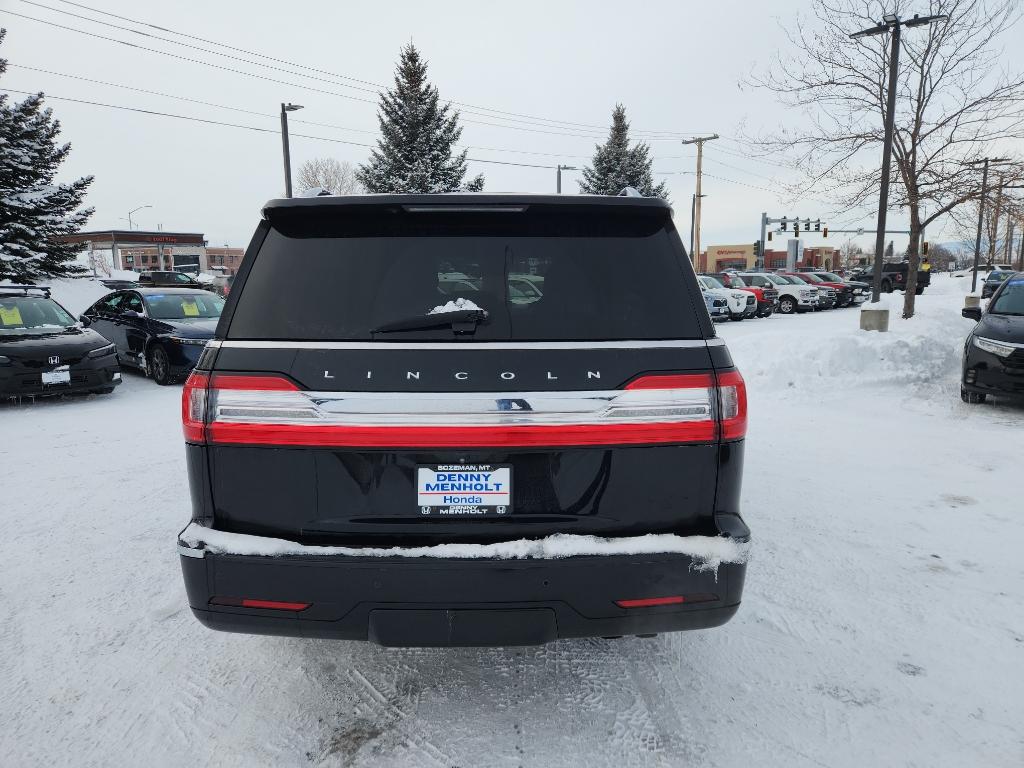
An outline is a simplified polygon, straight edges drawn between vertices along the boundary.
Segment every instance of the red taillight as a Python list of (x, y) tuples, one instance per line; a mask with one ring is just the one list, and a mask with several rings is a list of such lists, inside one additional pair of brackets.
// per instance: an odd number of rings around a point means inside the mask
[(624, 388), (628, 390), (663, 389), (680, 389), (713, 387), (714, 383), (710, 374), (671, 374), (669, 375), (655, 375), (643, 376), (632, 381)]
[(251, 375), (222, 374), (218, 373), (213, 376), (212, 389), (224, 390), (283, 391), (298, 391), (298, 387), (291, 381), (279, 376)]
[(739, 439), (745, 437), (747, 428), (747, 397), (745, 383), (738, 370), (724, 373), (717, 374), (721, 431), (721, 439), (726, 440)]
[(186, 442), (193, 443), (201, 443), (205, 441), (205, 429), (207, 396), (207, 390), (209, 382), (209, 375), (194, 370), (187, 379), (182, 392), (182, 419), (183, 431)]

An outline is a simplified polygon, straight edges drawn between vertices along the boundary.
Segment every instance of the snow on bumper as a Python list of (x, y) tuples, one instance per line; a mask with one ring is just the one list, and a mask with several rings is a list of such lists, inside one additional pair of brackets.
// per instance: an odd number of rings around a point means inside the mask
[(178, 548), (190, 606), (197, 619), (211, 629), (247, 633), (366, 640), (389, 646), (536, 645), (562, 638), (652, 633), (713, 627), (726, 623), (739, 608), (749, 547), (745, 538), (657, 535), (603, 539), (591, 536), (563, 535), (482, 545), (446, 544), (415, 548), (357, 548), (304, 546), (290, 541), (216, 531), (193, 523), (180, 534)]

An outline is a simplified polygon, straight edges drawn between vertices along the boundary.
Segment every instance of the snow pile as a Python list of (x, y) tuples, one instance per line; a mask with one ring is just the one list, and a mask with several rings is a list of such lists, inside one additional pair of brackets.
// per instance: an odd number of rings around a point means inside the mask
[[(765, 390), (797, 389), (806, 392), (854, 380), (861, 386), (904, 384), (937, 384), (946, 390), (959, 379), (964, 341), (976, 323), (962, 317), (963, 293), (952, 279), (946, 278), (938, 291), (917, 296), (915, 318), (902, 320), (902, 295), (885, 296), (890, 310), (889, 333), (861, 331), (859, 327), (859, 312), (855, 310), (833, 310), (808, 316), (773, 318), (765, 332), (748, 333), (726, 326), (721, 333), (750, 387)], [(799, 344), (780, 323), (802, 322)]]
[(722, 537), (680, 536), (669, 534), (651, 534), (632, 537), (604, 538), (593, 536), (558, 534), (537, 540), (522, 539), (491, 544), (472, 544), (452, 543), (421, 547), (361, 548), (333, 546), (307, 546), (287, 540), (218, 531), (192, 523), (178, 536), (182, 542), (193, 548), (203, 547), (214, 553), (241, 555), (274, 556), (302, 555), (309, 556), (407, 557), (466, 559), (558, 559), (576, 556), (597, 555), (680, 554), (693, 557), (696, 570), (716, 570), (723, 563), (746, 563), (750, 544)]
[[(91, 278), (41, 278), (36, 281), (38, 285), (51, 287), (51, 297), (66, 308), (72, 315), (77, 316), (94, 303), (112, 290), (98, 280)], [(10, 285), (10, 282), (0, 282), (0, 284)]]
[(448, 313), (466, 310), (483, 310), (471, 300), (463, 298), (456, 298), (458, 299), (448, 301), (446, 304), (436, 306), (426, 314), (431, 315)]

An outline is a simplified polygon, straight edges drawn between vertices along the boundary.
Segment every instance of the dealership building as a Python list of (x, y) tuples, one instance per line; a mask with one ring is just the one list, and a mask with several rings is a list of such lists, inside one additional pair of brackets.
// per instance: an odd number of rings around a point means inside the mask
[[(716, 273), (728, 270), (751, 271), (758, 268), (754, 243), (738, 245), (709, 246), (705, 252), (700, 254), (697, 264), (698, 272)], [(829, 270), (838, 267), (838, 250), (830, 246), (796, 248), (795, 268), (808, 267)], [(765, 250), (763, 254), (765, 270), (785, 269), (787, 265), (787, 250)]]
[(193, 274), (204, 272), (218, 272), (229, 275), (235, 275), (245, 251), (241, 248), (219, 247), (209, 247), (203, 233), (126, 230), (103, 230), (82, 232), (62, 238), (64, 242), (79, 244), (82, 250), (88, 252), (109, 251), (111, 255), (111, 265), (114, 269), (140, 272), (149, 271), (177, 270)]

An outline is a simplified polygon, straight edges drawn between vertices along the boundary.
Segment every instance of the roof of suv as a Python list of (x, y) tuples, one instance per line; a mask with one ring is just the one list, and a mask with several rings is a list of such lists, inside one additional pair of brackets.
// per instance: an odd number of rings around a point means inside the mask
[(270, 218), (276, 210), (305, 208), (314, 209), (372, 206), (377, 207), (415, 207), (424, 206), (456, 212), (460, 209), (475, 212), (480, 208), (502, 207), (557, 206), (599, 206), (615, 208), (661, 209), (670, 213), (671, 207), (667, 201), (656, 197), (581, 195), (457, 193), (418, 194), (375, 194), (272, 199), (264, 205), (263, 214), (265, 218)]

